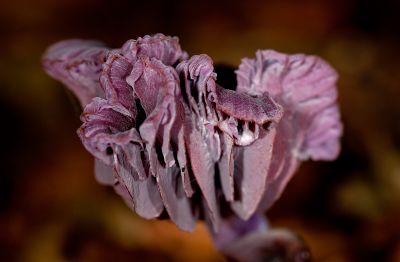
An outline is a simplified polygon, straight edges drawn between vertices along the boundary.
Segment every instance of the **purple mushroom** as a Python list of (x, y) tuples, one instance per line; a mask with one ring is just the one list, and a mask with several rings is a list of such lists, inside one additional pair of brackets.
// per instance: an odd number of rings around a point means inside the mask
[[(115, 190), (138, 215), (148, 219), (166, 216), (182, 230), (192, 232), (198, 220), (204, 220), (213, 235), (216, 247), (231, 261), (255, 261), (264, 253), (273, 254), (282, 242), (289, 261), (306, 261), (309, 257), (303, 252), (304, 244), (292, 233), (271, 229), (262, 214), (276, 201), (302, 161), (310, 158), (314, 160), (333, 160), (339, 155), (342, 130), (339, 109), (336, 103), (337, 93), (336, 86), (337, 74), (331, 66), (319, 57), (300, 54), (292, 55), (281, 54), (271, 50), (257, 51), (255, 59), (244, 58), (236, 73), (238, 85), (231, 90), (224, 88), (217, 78), (211, 58), (206, 55), (196, 55), (188, 59), (187, 53), (181, 50), (177, 37), (171, 37), (158, 34), (128, 41), (119, 49), (111, 49), (97, 42), (74, 40), (60, 42), (50, 47), (42, 58), (43, 66), (47, 73), (67, 85), (76, 95), (84, 108), (81, 118), (83, 124), (77, 132), (85, 148), (96, 158), (95, 167), (96, 178), (100, 183), (114, 186)], [(255, 257), (240, 258), (240, 249), (250, 250), (251, 242), (263, 243), (262, 253), (258, 243), (253, 245)]]

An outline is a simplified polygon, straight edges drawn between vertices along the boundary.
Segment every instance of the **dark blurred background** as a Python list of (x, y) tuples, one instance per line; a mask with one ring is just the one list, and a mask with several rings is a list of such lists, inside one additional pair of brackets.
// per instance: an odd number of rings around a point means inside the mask
[(93, 177), (93, 158), (84, 149), (75, 131), (80, 125), (80, 107), (60, 83), (47, 76), (41, 68), (40, 57), (48, 46), (60, 40), (71, 38), (97, 39), (119, 48), (126, 40), (158, 32), (179, 37), (182, 48), (191, 55), (206, 53), (217, 63), (227, 64), (237, 67), (243, 57), (254, 57), (256, 49), (274, 49), (280, 52), (318, 54), (331, 63), (339, 73), (339, 98), (345, 130), (342, 140), (343, 150), (336, 162), (307, 162), (303, 164), (281, 198), (267, 214), (273, 226), (289, 228), (299, 233), (310, 246), (314, 258), (316, 262), (379, 261), (400, 261), (400, 0), (343, 0), (201, 1), (165, 1), (35, 0), (2, 1), (0, 12), (0, 147), (1, 151), (0, 214), (0, 261), (57, 261), (97, 262), (116, 261), (224, 261), (214, 250), (206, 229), (200, 223), (193, 234), (181, 232), (170, 222), (155, 220), (147, 221), (136, 216), (110, 188), (99, 185)]

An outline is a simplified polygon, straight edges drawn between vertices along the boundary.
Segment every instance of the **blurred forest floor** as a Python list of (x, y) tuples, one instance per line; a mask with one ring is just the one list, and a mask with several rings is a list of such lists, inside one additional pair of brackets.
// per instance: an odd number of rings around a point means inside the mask
[(0, 261), (57, 261), (97, 262), (120, 261), (224, 261), (213, 249), (211, 240), (201, 222), (193, 234), (181, 232), (170, 222), (155, 220), (147, 221), (136, 216), (110, 188), (98, 185), (93, 176), (93, 159), (82, 146), (75, 130), (80, 126), (79, 115), (81, 109), (62, 85), (45, 74), (40, 65), (40, 56), (49, 45), (67, 38), (97, 39), (119, 48), (126, 40), (158, 32), (179, 37), (182, 48), (191, 55), (206, 53), (217, 63), (238, 66), (242, 57), (254, 57), (256, 49), (274, 49), (280, 52), (316, 54), (329, 61), (339, 73), (339, 99), (345, 131), (342, 140), (342, 153), (336, 162), (305, 162), (288, 186), (282, 197), (267, 214), (273, 227), (289, 228), (299, 233), (310, 246), (314, 259), (318, 262), (383, 261), (392, 262), (400, 260), (400, 124), (400, 0), (340, 1), (319, 0), (229, 1), (113, 1), (43, 0), (33, 1), (15, 0), (2, 3), (0, 12), (0, 113), (2, 124), (0, 140), (1, 156), (0, 213)]

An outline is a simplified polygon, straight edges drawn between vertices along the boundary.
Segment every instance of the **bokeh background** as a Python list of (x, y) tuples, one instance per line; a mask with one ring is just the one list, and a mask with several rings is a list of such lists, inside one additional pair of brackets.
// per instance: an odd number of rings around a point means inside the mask
[(316, 262), (379, 261), (400, 262), (400, 0), (331, 0), (211, 1), (165, 1), (39, 0), (35, 1), (21, 0), (7, 1), (3, 0), (0, 9), (0, 164), (0, 261), (106, 262), (111, 261), (224, 261), (213, 249), (207, 230), (200, 223), (193, 234), (181, 232), (170, 222), (155, 220), (147, 221), (136, 216), (110, 188), (99, 185), (93, 177), (93, 160), (80, 143), (75, 131), (80, 125), (79, 116), (81, 110), (74, 98), (63, 85), (47, 76), (41, 68), (40, 57), (47, 47), (55, 42), (70, 38), (97, 39), (119, 48), (126, 40), (160, 32), (168, 35), (179, 36), (181, 45), (190, 55), (206, 53), (217, 63), (223, 63), (237, 67), (242, 57), (254, 57), (256, 49), (274, 49), (280, 52), (318, 54), (331, 63), (339, 73), (339, 99), (345, 131), (342, 141), (343, 151), (336, 162), (306, 162), (301, 167), (279, 201), (267, 213), (272, 226), (289, 228), (300, 234), (310, 246), (314, 258)]

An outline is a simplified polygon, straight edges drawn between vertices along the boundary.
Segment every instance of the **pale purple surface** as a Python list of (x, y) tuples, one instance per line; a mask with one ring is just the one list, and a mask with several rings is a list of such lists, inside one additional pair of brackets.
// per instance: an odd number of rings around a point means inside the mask
[(211, 58), (206, 55), (196, 55), (188, 59), (187, 53), (181, 50), (177, 37), (169, 37), (158, 34), (128, 41), (119, 49), (110, 49), (99, 43), (79, 40), (69, 40), (58, 43), (48, 49), (43, 58), (43, 67), (53, 77), (61, 81), (74, 92), (85, 108), (81, 116), (83, 124), (78, 130), (78, 134), (87, 150), (96, 158), (95, 170), (97, 179), (101, 184), (114, 185), (115, 190), (138, 215), (148, 219), (158, 217), (165, 210), (170, 218), (181, 230), (193, 231), (197, 220), (205, 220), (214, 232), (216, 244), (221, 248), (243, 235), (240, 230), (244, 232), (259, 228), (258, 212), (264, 212), (276, 201), (302, 161), (310, 158), (314, 160), (333, 160), (339, 155), (342, 130), (339, 108), (336, 103), (337, 93), (336, 86), (337, 74), (330, 65), (319, 57), (300, 54), (288, 55), (269, 50), (257, 51), (255, 59), (244, 58), (236, 73), (238, 85), (236, 91), (225, 89), (216, 83), (217, 78)]
[(340, 137), (342, 133), (342, 125), (338, 105), (336, 104), (337, 94), (336, 84), (337, 74), (329, 64), (317, 56), (307, 56), (302, 54), (290, 55), (283, 54), (270, 50), (262, 51), (258, 50), (255, 59), (244, 59), (236, 72), (238, 76), (238, 85), (237, 90), (240, 92), (256, 94), (268, 91), (275, 100), (285, 108), (285, 113), (277, 127), (277, 132), (271, 168), (268, 177), (268, 184), (263, 198), (258, 208), (261, 212), (266, 210), (278, 199), (286, 185), (295, 172), (301, 162), (310, 158), (314, 160), (334, 160), (340, 152)]
[(99, 81), (99, 77), (102, 72), (102, 63), (105, 63), (106, 53), (111, 49), (101, 42), (73, 39), (71, 40), (61, 41), (48, 48), (42, 58), (42, 63), (43, 67), (48, 74), (54, 78), (64, 83), (77, 97), (81, 103), (82, 108), (89, 103), (94, 97), (104, 97), (104, 93), (101, 88)]

